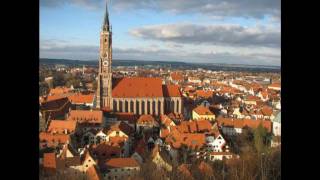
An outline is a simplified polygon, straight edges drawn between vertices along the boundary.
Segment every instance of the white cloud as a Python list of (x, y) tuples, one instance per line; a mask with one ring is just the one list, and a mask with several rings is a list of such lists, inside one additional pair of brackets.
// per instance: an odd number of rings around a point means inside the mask
[(264, 26), (250, 27), (245, 27), (238, 25), (227, 25), (223, 24), (213, 25), (180, 24), (167, 24), (165, 25), (160, 25), (146, 26), (137, 28), (130, 30), (130, 34), (136, 37), (145, 39), (150, 40), (156, 40), (161, 41), (178, 43), (185, 44), (202, 44), (217, 45), (240, 46), (250, 46), (273, 47), (280, 47), (280, 28), (276, 28)]

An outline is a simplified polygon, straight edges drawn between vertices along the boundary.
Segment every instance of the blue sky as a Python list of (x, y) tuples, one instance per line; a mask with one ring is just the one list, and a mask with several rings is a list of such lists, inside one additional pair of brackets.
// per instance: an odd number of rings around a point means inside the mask
[[(169, 61), (251, 64), (264, 65), (280, 65), (281, 60), (280, 4), (278, 0), (263, 0), (252, 3), (247, 0), (234, 1), (230, 0), (221, 1), (211, 0), (164, 0), (160, 1), (140, 0), (113, 0), (109, 6), (110, 21), (113, 29), (113, 59), (163, 60)], [(105, 10), (105, 1), (101, 0), (40, 0), (40, 58), (60, 58), (86, 60), (98, 60), (99, 35)]]

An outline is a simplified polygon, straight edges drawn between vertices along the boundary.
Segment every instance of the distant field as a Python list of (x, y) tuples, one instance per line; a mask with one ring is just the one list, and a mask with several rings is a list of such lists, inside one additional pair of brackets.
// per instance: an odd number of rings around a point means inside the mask
[[(220, 71), (239, 71), (260, 72), (281, 72), (281, 67), (277, 66), (262, 66), (254, 65), (232, 64), (225, 64), (203, 63), (192, 63), (178, 62), (156, 61), (151, 61), (131, 60), (113, 60), (112, 65), (115, 66), (145, 66), (145, 68), (148, 68), (156, 66), (159, 67), (170, 67), (176, 69), (193, 69), (202, 68), (207, 70)], [(79, 60), (57, 59), (39, 59), (40, 65), (43, 64), (49, 65), (62, 64), (69, 66), (98, 66), (98, 60), (87, 61)]]

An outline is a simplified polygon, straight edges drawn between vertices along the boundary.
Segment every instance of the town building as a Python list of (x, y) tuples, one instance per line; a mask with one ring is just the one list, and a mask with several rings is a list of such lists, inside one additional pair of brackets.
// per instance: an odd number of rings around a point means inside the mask
[(157, 115), (164, 114), (166, 110), (167, 112), (182, 113), (183, 109), (182, 96), (179, 87), (175, 85), (166, 85), (162, 84), (162, 80), (159, 78), (131, 77), (115, 78), (112, 77), (112, 29), (109, 20), (108, 10), (106, 8), (106, 11), (100, 35), (100, 47), (99, 70), (98, 78), (97, 99), (97, 108), (108, 109), (118, 112), (132, 112), (136, 114), (148, 114)]

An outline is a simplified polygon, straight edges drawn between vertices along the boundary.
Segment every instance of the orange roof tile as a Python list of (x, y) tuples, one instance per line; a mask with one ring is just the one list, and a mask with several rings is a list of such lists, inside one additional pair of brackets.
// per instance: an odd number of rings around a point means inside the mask
[(277, 83), (279, 82), (275, 83), (272, 83), (272, 84), (267, 87), (270, 87), (281, 88), (281, 83)]
[(267, 106), (263, 106), (263, 108), (261, 110), (262, 114), (266, 116), (271, 116), (273, 112), (273, 109), (271, 107)]
[(69, 114), (68, 120), (74, 120), (80, 123), (102, 123), (103, 119), (103, 112), (99, 110), (71, 110)]
[(181, 74), (177, 72), (174, 72), (170, 74), (172, 80), (177, 81), (183, 81), (184, 79), (182, 75)]
[(199, 106), (194, 109), (192, 110), (195, 111), (197, 114), (202, 115), (214, 115), (209, 109), (203, 106)]
[(109, 134), (114, 131), (121, 131), (127, 135), (130, 136), (134, 131), (134, 129), (126, 123), (122, 121), (121, 122), (117, 122), (110, 127), (110, 129), (107, 134)]
[(163, 97), (162, 84), (162, 80), (159, 78), (155, 78), (135, 77), (131, 77), (129, 78), (124, 78), (116, 80), (112, 91), (112, 97), (116, 98), (119, 97), (125, 98), (134, 97)]
[(58, 120), (51, 120), (49, 126), (47, 130), (47, 132), (52, 132), (61, 133), (59, 134), (64, 133), (64, 130), (67, 129), (69, 133), (70, 132), (74, 132), (76, 127), (77, 123), (76, 121)]
[(125, 144), (123, 143), (129, 139), (127, 137), (113, 136), (114, 137), (110, 137), (109, 140), (108, 144), (110, 144), (112, 146), (119, 146), (121, 147)]
[(239, 119), (227, 118), (219, 117), (217, 119), (219, 126), (228, 126), (236, 128), (242, 128), (247, 127), (252, 128), (254, 129), (258, 127), (261, 122), (263, 126), (264, 127), (269, 131), (267, 132), (271, 132), (271, 121), (266, 120), (262, 120), (244, 119)]
[(88, 169), (86, 172), (86, 173), (88, 180), (100, 180), (102, 179), (101, 174), (100, 175), (98, 168), (97, 170), (96, 166), (92, 165), (94, 166), (92, 166), (89, 168)]
[(66, 134), (53, 134), (46, 132), (40, 132), (39, 135), (40, 142), (44, 142), (44, 141), (48, 143), (48, 144), (58, 142), (62, 144), (64, 144), (68, 142), (69, 140), (70, 142), (70, 136)]
[(141, 115), (137, 121), (137, 124), (144, 124), (155, 125), (156, 123), (156, 122), (153, 116), (151, 115)]
[(163, 90), (163, 93), (164, 97), (182, 97), (182, 94), (181, 93), (178, 85), (164, 85), (162, 86)]
[(55, 87), (57, 88), (50, 89), (49, 95), (50, 94), (64, 94), (69, 92), (70, 91), (72, 90), (70, 88), (62, 87)]
[(56, 169), (56, 156), (54, 152), (52, 153), (44, 153), (43, 156), (43, 167), (45, 168), (49, 168)]
[(213, 96), (213, 91), (198, 90), (196, 90), (196, 93), (198, 97), (209, 98)]
[(94, 96), (96, 95), (92, 94), (82, 94), (79, 93), (69, 96), (68, 97), (71, 103), (76, 104), (89, 104), (93, 103), (94, 99)]
[(163, 128), (161, 128), (160, 131), (160, 137), (162, 138), (166, 138), (170, 133), (169, 129)]
[(67, 97), (67, 95), (65, 94), (55, 94), (53, 95), (49, 95), (46, 97), (46, 101), (51, 101), (63, 98)]
[(101, 143), (98, 145), (93, 145), (91, 148), (92, 152), (98, 160), (102, 161), (112, 157), (114, 155), (116, 156), (120, 156), (122, 147), (118, 146), (113, 146), (109, 144), (105, 143)]
[(139, 167), (139, 165), (137, 161), (135, 159), (131, 158), (113, 158), (109, 159), (106, 163), (107, 167), (110, 168), (116, 168), (133, 167)]
[(166, 115), (160, 115), (160, 119), (161, 123), (167, 127), (171, 125), (169, 124), (173, 124), (171, 123), (176, 124)]

